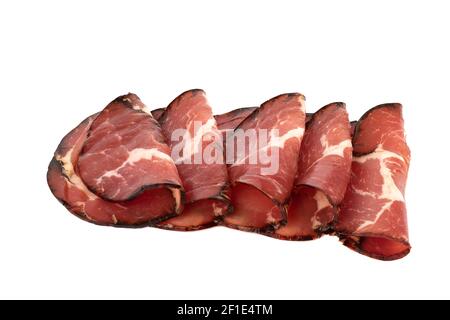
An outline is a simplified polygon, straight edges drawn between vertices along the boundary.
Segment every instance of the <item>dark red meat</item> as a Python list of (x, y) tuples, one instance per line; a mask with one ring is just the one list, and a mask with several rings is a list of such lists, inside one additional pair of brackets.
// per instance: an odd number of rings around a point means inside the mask
[(344, 103), (332, 103), (322, 108), (311, 116), (306, 125), (306, 129), (300, 152), (298, 172), (295, 184), (296, 186), (291, 198), (291, 202), (288, 211), (288, 221), (286, 225), (275, 231), (274, 236), (284, 239), (297, 240), (305, 240), (317, 238), (322, 234), (332, 232), (333, 223), (335, 219), (336, 206), (342, 201), (350, 176), (352, 157), (352, 149), (350, 131), (350, 124)]
[(258, 107), (245, 107), (247, 108), (242, 108), (236, 109), (226, 113), (214, 116), (216, 120), (218, 128), (222, 131), (225, 130), (233, 130), (248, 116)]
[(367, 112), (356, 124), (353, 140), (353, 158), (351, 179), (344, 200), (340, 206), (336, 230), (343, 243), (350, 248), (364, 254), (378, 259), (391, 260), (403, 257), (410, 252), (404, 195), (410, 159), (410, 152), (405, 139), (402, 114), (402, 106), (398, 104), (385, 104), (376, 107)]
[(160, 117), (161, 117), (165, 110), (165, 108), (157, 108), (159, 109), (155, 109), (151, 111), (152, 116), (158, 121), (159, 121)]
[[(136, 95), (129, 94), (115, 100), (99, 114), (89, 117), (67, 135), (60, 143), (50, 164), (47, 177), (50, 188), (55, 196), (59, 200), (73, 213), (79, 217), (91, 222), (104, 225), (123, 226), (142, 226), (149, 225), (179, 214), (182, 209), (181, 200), (182, 196), (181, 183), (174, 164), (170, 158), (166, 159), (169, 150), (167, 145), (163, 142), (161, 133), (158, 125), (148, 114), (142, 111), (144, 107)], [(116, 174), (122, 174), (122, 169), (129, 170), (122, 175), (129, 177), (133, 171), (137, 175), (146, 175), (139, 186), (130, 179), (117, 184), (129, 192), (118, 192), (113, 188), (98, 184), (94, 186), (113, 199), (115, 193), (127, 196), (128, 200), (111, 201), (90, 190), (82, 177), (83, 173), (92, 182), (106, 172), (110, 171), (120, 167)], [(127, 148), (128, 154), (141, 147), (148, 149), (157, 149), (166, 156), (135, 158), (124, 166), (102, 154), (102, 149), (107, 154), (113, 154), (120, 158), (123, 164), (129, 159), (116, 149)], [(134, 119), (139, 127), (139, 132), (146, 133), (152, 138), (144, 138), (140, 139), (141, 135), (135, 135), (133, 128), (128, 121), (133, 123)], [(85, 149), (84, 157), (92, 156), (92, 163), (80, 166), (80, 152)], [(103, 133), (103, 139), (94, 140)], [(146, 155), (144, 150), (140, 155)], [(119, 139), (121, 143), (115, 144)], [(89, 146), (84, 145), (89, 141)], [(160, 172), (164, 168), (164, 173)]]
[(146, 111), (145, 106), (136, 95), (129, 94), (112, 101), (93, 121), (90, 127), (77, 164), (80, 176), (90, 190), (102, 198), (114, 201), (125, 201), (133, 199), (148, 190), (159, 186), (162, 182), (166, 185), (180, 186), (180, 180), (174, 163), (170, 156), (170, 150), (165, 141), (158, 123)]
[[(300, 146), (304, 131), (305, 117), (304, 97), (300, 94), (285, 94), (276, 97), (264, 103), (235, 128), (235, 134), (241, 129), (245, 131), (252, 129), (278, 130), (278, 136), (271, 135), (267, 145), (258, 145), (256, 149), (252, 151), (249, 139), (245, 140), (246, 152), (237, 158), (235, 162), (229, 166), (230, 179), (233, 185), (232, 194), (232, 200), (234, 211), (224, 219), (226, 225), (235, 228), (252, 231), (261, 231), (272, 228), (277, 228), (286, 221), (286, 203), (292, 188), (296, 172)], [(249, 159), (262, 151), (272, 154), (279, 153), (278, 169), (276, 173), (270, 174), (264, 174), (262, 169), (269, 167), (257, 156), (257, 163), (251, 164)]]
[[(231, 205), (229, 197), (229, 185), (227, 169), (223, 156), (223, 147), (221, 143), (221, 135), (204, 92), (200, 90), (191, 90), (180, 95), (167, 107), (159, 119), (164, 134), (173, 151), (180, 146), (179, 142), (184, 142), (185, 149), (180, 152), (171, 152), (182, 180), (186, 193), (186, 203), (183, 213), (178, 217), (165, 221), (157, 226), (163, 228), (181, 230), (195, 230), (214, 225), (216, 221), (231, 210)], [(204, 158), (213, 142), (216, 147), (211, 154), (216, 157), (216, 161), (209, 163)], [(181, 129), (185, 130), (181, 137), (177, 136), (175, 142), (171, 136)]]
[[(130, 94), (115, 99), (101, 112), (90, 116), (62, 139), (48, 168), (47, 180), (53, 194), (70, 212), (87, 221), (98, 224), (125, 227), (153, 226), (173, 230), (196, 230), (220, 224), (240, 230), (259, 232), (275, 238), (287, 240), (308, 240), (317, 238), (324, 234), (337, 235), (346, 247), (376, 259), (391, 260), (402, 258), (410, 252), (404, 195), (410, 160), (410, 151), (405, 140), (401, 104), (384, 104), (371, 109), (358, 121), (349, 122), (344, 103), (331, 103), (313, 114), (305, 113), (303, 96), (299, 94), (284, 94), (265, 102), (260, 107), (243, 108), (214, 116), (203, 90), (189, 90), (178, 97), (167, 107), (149, 111), (136, 95)], [(275, 154), (279, 155), (275, 172), (266, 170), (274, 165), (266, 160)], [(267, 130), (269, 141), (261, 142), (262, 132), (257, 130)], [(243, 145), (237, 138), (243, 131), (246, 135)], [(252, 129), (259, 140), (249, 140)], [(261, 160), (261, 153), (267, 157)]]

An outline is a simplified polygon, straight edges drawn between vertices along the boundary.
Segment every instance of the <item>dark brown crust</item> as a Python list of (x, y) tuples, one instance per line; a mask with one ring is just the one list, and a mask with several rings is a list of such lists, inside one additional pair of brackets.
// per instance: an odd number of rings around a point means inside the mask
[(389, 256), (376, 254), (371, 253), (364, 250), (360, 247), (362, 238), (366, 238), (375, 237), (380, 238), (380, 235), (369, 233), (361, 235), (355, 236), (351, 234), (341, 232), (336, 234), (341, 242), (347, 247), (363, 255), (376, 259), (386, 261), (391, 261), (400, 259), (408, 255), (411, 250), (411, 247), (408, 241), (383, 236), (382, 238), (390, 240), (404, 244), (404, 245), (408, 247), (404, 250), (394, 255)]
[[(54, 156), (48, 166), (47, 177), (47, 181), (50, 189), (55, 198), (73, 215), (84, 221), (97, 225), (102, 226), (108, 226), (120, 228), (142, 228), (152, 226), (177, 216), (176, 209), (176, 203), (169, 214), (168, 212), (166, 215), (148, 221), (148, 222), (140, 224), (119, 224), (110, 223), (112, 224), (103, 223), (99, 223), (86, 217), (84, 212), (75, 212), (69, 203), (62, 199), (56, 196), (49, 182), (49, 175), (52, 169), (56, 170), (61, 172), (61, 175), (65, 176), (63, 168), (60, 162)], [(182, 201), (185, 193), (181, 192)]]
[[(169, 182), (170, 183), (161, 183), (144, 185), (142, 186), (130, 195), (126, 200), (122, 201), (114, 201), (106, 197), (100, 197), (103, 199), (112, 202), (124, 202), (133, 200), (140, 196), (143, 192), (159, 188), (169, 188), (180, 189), (182, 192), (182, 188), (180, 185)], [(89, 189), (87, 185), (85, 186)], [(92, 193), (96, 194), (95, 192)], [(184, 197), (183, 194), (182, 197)]]
[[(370, 109), (362, 115), (360, 119), (356, 122), (354, 133), (352, 139), (352, 145), (354, 145), (355, 140), (359, 133), (359, 128), (362, 122), (373, 112), (379, 109), (386, 108), (402, 108), (402, 104), (398, 103), (384, 103), (386, 104), (381, 104), (374, 107)], [(375, 151), (376, 150), (370, 150), (370, 151), (362, 153), (356, 152), (354, 150), (353, 155), (354, 157), (358, 157), (366, 155), (371, 153)]]
[[(310, 241), (315, 240), (321, 237), (323, 235), (321, 234), (317, 236), (286, 236), (280, 235), (276, 233), (272, 232), (267, 232), (262, 234), (265, 235), (265, 236), (279, 240), (288, 241)], [(318, 233), (314, 234), (317, 235), (317, 234)]]
[[(245, 107), (241, 108), (235, 109), (229, 112), (217, 115), (213, 115), (216, 120), (218, 127), (222, 126), (222, 125), (230, 122), (235, 120), (239, 114), (243, 112), (248, 110), (253, 109), (253, 111), (252, 112), (258, 108), (259, 107)], [(223, 115), (224, 117), (229, 116), (230, 118), (229, 120), (222, 122), (221, 121), (219, 125), (218, 118), (218, 117), (222, 117)], [(241, 121), (238, 125), (244, 120), (245, 120), (246, 117), (243, 117)]]
[[(163, 224), (161, 225), (155, 225), (153, 226), (159, 229), (173, 231), (177, 231), (186, 232), (203, 230), (209, 228), (216, 226), (217, 224), (216, 220), (212, 221), (212, 222), (197, 226), (191, 226), (187, 227), (175, 226), (169, 227)], [(160, 221), (163, 222), (165, 221)]]
[(217, 225), (226, 227), (232, 229), (247, 232), (255, 233), (265, 235), (269, 234), (287, 223), (287, 209), (284, 207), (279, 209), (282, 215), (283, 219), (277, 224), (269, 224), (261, 228), (251, 227), (241, 226), (233, 224), (227, 223), (224, 222), (226, 221), (220, 220), (217, 221)]
[(286, 96), (286, 101), (288, 101), (293, 98), (296, 97), (303, 97), (303, 100), (307, 100), (303, 94), (299, 93), (285, 93), (274, 97), (268, 100), (261, 104), (261, 106), (257, 108), (245, 118), (241, 121), (241, 123), (234, 129), (236, 130), (240, 128), (246, 122), (251, 120), (257, 116), (261, 110), (263, 110), (266, 106), (269, 103), (284, 96)]
[[(155, 120), (159, 121), (160, 117), (161, 117), (165, 110), (165, 108), (156, 108), (158, 109), (154, 109), (150, 111), (151, 115), (155, 118)], [(159, 117), (155, 117), (156, 112), (157, 113), (160, 113)]]
[(241, 113), (248, 110), (253, 109), (253, 111), (259, 107), (256, 106), (254, 107), (243, 107), (234, 109), (228, 112), (227, 112), (220, 114), (214, 115), (215, 118), (225, 116), (231, 116), (229, 117), (237, 116)]
[(237, 115), (241, 113), (250, 109), (254, 109), (259, 108), (256, 106), (254, 107), (243, 107), (234, 109), (228, 112), (223, 113), (218, 115), (214, 115), (214, 117), (223, 116), (232, 116)]
[(342, 102), (334, 102), (326, 105), (317, 110), (315, 113), (310, 113), (310, 120), (306, 123), (305, 128), (306, 129), (310, 127), (314, 122), (316, 118), (317, 117), (327, 109), (333, 107), (346, 109), (346, 104)]

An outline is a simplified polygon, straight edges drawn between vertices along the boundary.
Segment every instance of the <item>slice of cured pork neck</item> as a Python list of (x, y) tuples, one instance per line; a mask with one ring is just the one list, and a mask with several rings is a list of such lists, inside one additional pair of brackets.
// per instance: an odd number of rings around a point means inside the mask
[(52, 193), (72, 213), (82, 219), (96, 224), (121, 227), (153, 226), (164, 229), (186, 231), (221, 225), (241, 230), (256, 232), (281, 240), (312, 240), (325, 234), (338, 236), (344, 245), (369, 257), (382, 260), (394, 260), (406, 256), (410, 251), (404, 194), (410, 160), (410, 151), (406, 143), (401, 104), (393, 103), (380, 105), (366, 112), (359, 121), (350, 122), (344, 103), (337, 102), (326, 105), (314, 113), (305, 113), (305, 98), (297, 93), (280, 95), (263, 103), (260, 107), (242, 108), (214, 116), (204, 92), (198, 89), (184, 92), (166, 107), (149, 111), (135, 94), (127, 94), (114, 100), (102, 111), (87, 118), (62, 139), (48, 167), (47, 179)]
[(186, 193), (184, 210), (181, 215), (160, 223), (158, 227), (174, 230), (196, 230), (212, 226), (232, 209), (229, 192), (230, 192), (227, 168), (225, 162), (221, 135), (204, 91), (197, 89), (186, 92), (177, 97), (164, 111), (159, 117), (159, 121), (166, 139), (172, 149), (172, 155), (183, 183)]
[(182, 185), (174, 162), (170, 156), (170, 150), (165, 141), (158, 123), (148, 112), (145, 106), (135, 94), (129, 94), (115, 99), (101, 112), (88, 118), (65, 136), (58, 147), (50, 164), (47, 176), (49, 186), (55, 197), (63, 203), (70, 212), (83, 219), (96, 224), (129, 227), (150, 225), (177, 215), (182, 211)]
[[(214, 116), (216, 120), (219, 129), (222, 135), (224, 146), (226, 148), (227, 137), (232, 136), (235, 128), (248, 116), (258, 107), (248, 107), (244, 108), (236, 109), (226, 113)], [(232, 163), (233, 159), (225, 161), (228, 163)], [(227, 152), (223, 155), (227, 158)]]
[(335, 219), (337, 206), (343, 199), (350, 176), (352, 159), (351, 127), (344, 103), (331, 103), (309, 116), (301, 147), (298, 168), (298, 172), (288, 211), (287, 224), (267, 235), (287, 240), (307, 240), (314, 239), (325, 233), (332, 233)]
[(163, 114), (165, 110), (165, 108), (159, 108), (152, 110), (151, 113), (154, 118), (158, 121), (159, 121), (159, 119)]
[(353, 139), (353, 158), (351, 179), (344, 200), (340, 206), (336, 228), (336, 232), (346, 246), (361, 253), (377, 259), (390, 260), (401, 258), (410, 252), (404, 194), (410, 160), (410, 152), (405, 139), (402, 114), (402, 106), (398, 104), (384, 104), (376, 107), (367, 112), (356, 124)]
[[(258, 136), (259, 142), (244, 139), (245, 152), (236, 152), (235, 160), (229, 167), (229, 173), (232, 186), (232, 200), (234, 211), (224, 219), (225, 225), (234, 228), (242, 230), (260, 232), (270, 229), (277, 228), (286, 221), (286, 202), (291, 192), (297, 170), (297, 165), (300, 147), (305, 127), (305, 100), (303, 95), (296, 93), (280, 95), (264, 103), (244, 119), (235, 129), (234, 133), (236, 137), (240, 132), (251, 136), (252, 130)], [(277, 159), (270, 159), (276, 162), (277, 172), (270, 172), (266, 168), (271, 167), (276, 163), (266, 163), (260, 158), (264, 155), (270, 156), (278, 154)], [(264, 134), (268, 135), (265, 143), (261, 143), (260, 137)], [(234, 144), (238, 140), (234, 139)]]
[(222, 131), (226, 130), (230, 130), (232, 131), (248, 116), (258, 107), (244, 107), (246, 108), (242, 108), (236, 109), (226, 113), (217, 115), (214, 116), (216, 120), (218, 128)]

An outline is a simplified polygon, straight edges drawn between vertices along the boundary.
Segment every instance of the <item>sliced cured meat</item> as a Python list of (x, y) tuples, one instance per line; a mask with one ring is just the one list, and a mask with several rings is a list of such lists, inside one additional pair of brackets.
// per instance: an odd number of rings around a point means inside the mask
[[(226, 152), (227, 148), (227, 139), (232, 138), (234, 130), (242, 121), (254, 111), (258, 107), (248, 107), (244, 108), (236, 109), (227, 113), (222, 114), (214, 116), (216, 120), (218, 127), (222, 134), (223, 144), (225, 148), (224, 156), (227, 164), (233, 163), (234, 159), (233, 158), (233, 152), (229, 153)], [(226, 159), (231, 156), (231, 159)], [(231, 142), (233, 146), (233, 141), (231, 141)]]
[[(241, 139), (245, 148), (245, 152), (237, 152), (234, 163), (229, 166), (230, 179), (233, 186), (232, 193), (232, 200), (234, 211), (224, 219), (225, 224), (230, 227), (243, 230), (261, 232), (268, 229), (277, 228), (286, 221), (286, 201), (290, 195), (297, 170), (297, 165), (301, 142), (303, 137), (305, 125), (305, 114), (304, 95), (294, 93), (280, 95), (264, 103), (241, 122), (234, 132), (236, 137), (235, 142), (241, 137), (250, 136), (250, 138)], [(264, 155), (270, 155), (269, 162), (263, 161)], [(258, 140), (251, 141), (251, 135)], [(266, 138), (266, 143), (261, 142)], [(236, 150), (240, 149), (237, 144)]]
[(346, 247), (373, 258), (391, 260), (402, 258), (410, 252), (404, 195), (410, 160), (410, 151), (405, 140), (401, 104), (384, 104), (371, 109), (358, 121), (349, 122), (344, 103), (331, 103), (313, 114), (304, 112), (304, 96), (297, 94), (284, 94), (267, 101), (258, 108), (241, 108), (214, 117), (203, 90), (190, 90), (177, 97), (168, 107), (149, 111), (136, 95), (130, 94), (115, 99), (101, 112), (90, 116), (62, 139), (48, 168), (47, 179), (52, 193), (72, 213), (82, 219), (96, 224), (126, 227), (154, 226), (172, 230), (196, 230), (219, 224), (242, 230), (258, 232), (283, 240), (308, 240), (317, 238), (324, 234), (337, 235)]
[(283, 239), (296, 240), (305, 240), (314, 239), (325, 233), (332, 232), (332, 224), (334, 223), (336, 207), (343, 199), (350, 176), (352, 159), (352, 148), (350, 132), (350, 124), (344, 103), (332, 103), (322, 108), (312, 115), (306, 125), (306, 129), (301, 148), (299, 160), (298, 173), (295, 184), (295, 190), (292, 195), (290, 205), (288, 209), (288, 217), (287, 224), (274, 232), (273, 236)]
[(118, 98), (110, 103), (93, 121), (89, 129), (88, 134), (81, 151), (77, 164), (80, 176), (88, 188), (100, 197), (113, 201), (124, 201), (131, 200), (147, 190), (157, 187), (161, 184), (180, 186), (180, 180), (174, 163), (170, 155), (170, 150), (167, 145), (157, 122), (146, 110), (145, 106), (136, 95), (130, 94)]
[(231, 210), (229, 183), (227, 169), (223, 156), (223, 147), (220, 133), (205, 94), (202, 90), (190, 90), (177, 97), (165, 110), (159, 119), (164, 134), (172, 149), (172, 156), (176, 164), (186, 192), (186, 201), (183, 213), (178, 217), (162, 222), (158, 226), (162, 228), (177, 230), (196, 230), (214, 225), (216, 221)]
[(159, 121), (160, 117), (161, 117), (165, 110), (165, 108), (157, 108), (159, 109), (155, 109), (151, 111), (152, 116), (158, 121)]
[[(182, 209), (181, 200), (182, 196), (181, 183), (175, 165), (169, 156), (169, 148), (163, 141), (159, 126), (154, 119), (145, 112), (144, 106), (136, 95), (129, 94), (112, 101), (100, 114), (89, 117), (67, 135), (60, 143), (50, 164), (47, 177), (49, 186), (56, 198), (62, 202), (68, 210), (83, 219), (97, 224), (119, 226), (145, 226), (174, 216), (180, 213)], [(125, 182), (118, 179), (115, 187), (102, 183), (101, 176), (114, 170), (114, 174), (108, 176), (120, 175), (127, 178)], [(100, 193), (92, 192), (83, 177), (87, 178)], [(106, 198), (124, 197), (128, 200), (111, 201)], [(146, 176), (139, 180), (139, 186), (132, 174)], [(85, 162), (90, 158), (89, 162), (80, 166), (82, 149)]]
[(214, 116), (216, 120), (218, 128), (221, 130), (233, 130), (248, 116), (258, 107), (245, 107), (247, 108), (242, 108), (236, 109), (226, 113)]
[(350, 176), (352, 155), (352, 145), (350, 133), (350, 124), (344, 103), (331, 103), (315, 113), (307, 124), (305, 134), (299, 159), (299, 168), (298, 175), (296, 179), (296, 185), (307, 185), (322, 190), (330, 200), (333, 205), (340, 203), (343, 199)]
[(385, 104), (376, 107), (367, 112), (356, 125), (353, 140), (353, 158), (351, 179), (344, 200), (340, 206), (336, 230), (343, 243), (350, 248), (371, 257), (386, 260), (398, 259), (408, 254), (410, 250), (404, 194), (410, 160), (410, 152), (405, 139), (402, 114), (402, 106), (398, 104)]
[(335, 210), (323, 192), (315, 188), (304, 185), (299, 185), (294, 190), (292, 194), (288, 209), (288, 216), (286, 225), (282, 226), (278, 229), (267, 233), (267, 235), (284, 240), (313, 240), (329, 230), (330, 221), (333, 221)]
[(358, 122), (359, 121), (352, 121), (350, 122), (351, 128), (350, 133), (353, 138), (354, 135), (356, 126)]

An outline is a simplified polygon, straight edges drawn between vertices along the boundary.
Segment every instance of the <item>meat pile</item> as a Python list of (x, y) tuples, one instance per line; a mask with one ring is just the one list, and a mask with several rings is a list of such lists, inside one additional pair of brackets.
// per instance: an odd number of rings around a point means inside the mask
[[(305, 112), (305, 97), (299, 93), (282, 94), (265, 102), (259, 107), (243, 108), (215, 116), (203, 90), (190, 90), (180, 95), (166, 107), (150, 111), (134, 93), (120, 96), (107, 105), (102, 111), (87, 118), (63, 138), (50, 162), (47, 178), (52, 193), (73, 215), (95, 224), (122, 227), (137, 227), (150, 226), (172, 230), (189, 231), (220, 225), (240, 230), (249, 231), (284, 240), (311, 240), (326, 235), (335, 235), (349, 248), (376, 259), (392, 260), (404, 257), (410, 250), (404, 194), (410, 159), (410, 152), (405, 139), (401, 105), (396, 103), (379, 105), (366, 112), (359, 120), (350, 123), (344, 102), (330, 103), (312, 114)], [(262, 141), (260, 132), (267, 133), (266, 141)]]

